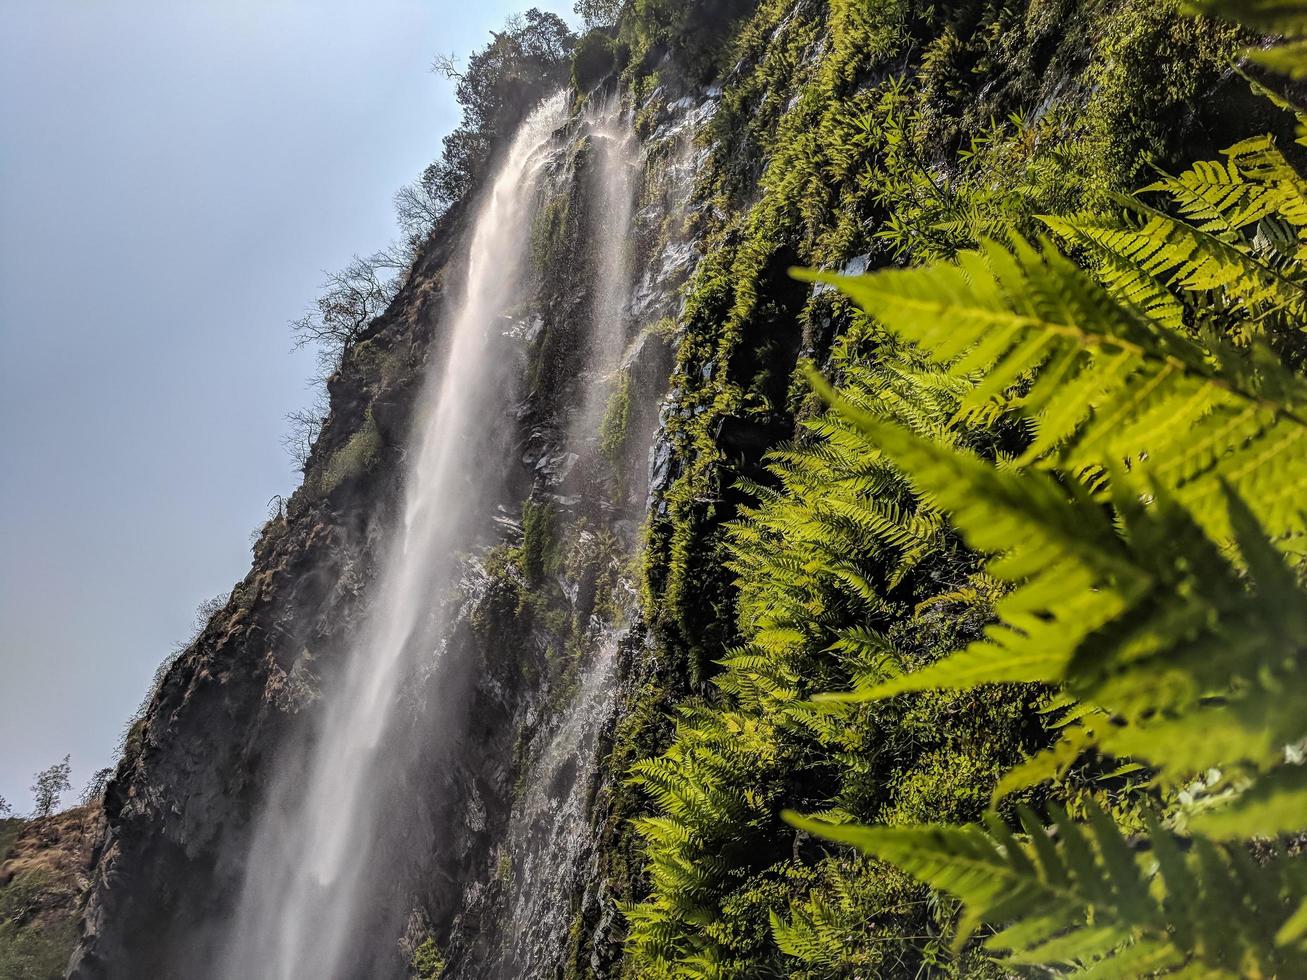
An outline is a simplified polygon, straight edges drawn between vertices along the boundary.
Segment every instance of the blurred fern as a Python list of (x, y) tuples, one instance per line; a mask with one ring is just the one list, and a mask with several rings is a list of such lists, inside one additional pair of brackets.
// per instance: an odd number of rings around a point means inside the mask
[(1307, 76), (1307, 6), (1299, 0), (1187, 0), (1187, 5), (1191, 10), (1244, 25), (1259, 32), (1284, 39), (1284, 43), (1250, 50), (1246, 53), (1249, 59), (1268, 69), (1297, 80)]
[[(988, 562), (987, 573), (1009, 586), (984, 637), (918, 672), (887, 675), (827, 700), (849, 704), (920, 691), (1022, 681), (1053, 683), (1066, 692), (1054, 744), (1001, 782), (998, 795), (1057, 776), (1084, 754), (1125, 761), (1153, 775), (1138, 834), (1086, 799), (1086, 825), (1051, 807), (1051, 826), (1021, 807), (1017, 831), (993, 814), (984, 826), (871, 827), (789, 816), (799, 828), (858, 848), (963, 901), (959, 943), (984, 923), (987, 945), (1014, 966), (1038, 965), (1092, 977), (1154, 976), (1267, 977), (1295, 975), (1307, 954), (1307, 864), (1295, 855), (1307, 825), (1307, 774), (1301, 746), (1307, 735), (1307, 598), (1301, 563), (1307, 483), (1307, 388), (1295, 372), (1307, 311), (1304, 307), (1304, 181), (1267, 137), (1145, 189), (1170, 197), (1172, 214), (1130, 200), (1123, 219), (1045, 219), (1058, 237), (1098, 258), (1097, 279), (1043, 243), (987, 244), (951, 263), (855, 278), (809, 275), (838, 287), (899, 338), (918, 347), (967, 388), (956, 419), (1018, 419), (1030, 436), (1018, 458), (997, 461), (870, 413), (816, 379), (825, 396), (866, 441), (866, 456), (891, 461), (911, 482), (919, 506), (937, 509)], [(1249, 26), (1297, 36), (1307, 33), (1302, 3), (1237, 4)], [(1263, 62), (1279, 68), (1298, 57), (1292, 44)]]

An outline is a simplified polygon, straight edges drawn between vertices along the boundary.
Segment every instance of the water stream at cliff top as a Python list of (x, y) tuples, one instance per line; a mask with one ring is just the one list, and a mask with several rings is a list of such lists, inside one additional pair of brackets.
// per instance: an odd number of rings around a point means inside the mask
[(387, 869), (374, 866), (380, 838), (393, 831), (387, 808), (405, 805), (402, 790), (413, 760), (387, 750), (396, 704), (417, 660), (438, 648), (450, 624), (441, 598), (455, 586), (471, 529), (485, 520), (487, 504), (502, 495), (503, 463), (495, 431), (512, 403), (512, 380), (494, 340), (523, 288), (523, 270), (539, 173), (549, 159), (553, 134), (565, 122), (566, 100), (561, 94), (541, 106), (524, 123), (501, 164), (473, 225), (464, 296), (441, 325), (447, 360), (427, 377), (408, 454), (403, 518), (377, 582), (369, 618), (333, 688), (325, 691), (320, 727), (308, 760), (302, 765), (288, 764), (278, 773), (257, 826), (222, 974), (230, 980), (341, 980), (370, 972), (358, 953), (360, 929), (376, 917), (369, 904), (384, 888)]

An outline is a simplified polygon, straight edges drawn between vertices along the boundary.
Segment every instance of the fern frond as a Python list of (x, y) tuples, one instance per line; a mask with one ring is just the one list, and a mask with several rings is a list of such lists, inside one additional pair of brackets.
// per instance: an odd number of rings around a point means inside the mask
[(1088, 831), (1054, 808), (1052, 828), (1046, 829), (1029, 810), (1020, 811), (1026, 835), (1019, 839), (995, 818), (986, 826), (929, 826), (901, 828), (827, 824), (786, 813), (787, 821), (815, 835), (855, 846), (870, 856), (893, 863), (929, 885), (957, 896), (965, 905), (965, 922), (1000, 929), (985, 941), (1014, 964), (1069, 964), (1098, 977), (1135, 977), (1143, 962), (1153, 972), (1220, 977), (1275, 977), (1290, 968), (1296, 957), (1273, 938), (1290, 917), (1285, 898), (1292, 893), (1291, 876), (1276, 866), (1249, 892), (1247, 859), (1237, 850), (1225, 850), (1198, 837), (1186, 855), (1182, 843), (1153, 823), (1147, 839), (1155, 861), (1137, 853), (1106, 814), (1090, 804)]
[(1298, 317), (1307, 309), (1307, 288), (1258, 258), (1200, 226), (1189, 225), (1132, 199), (1121, 199), (1121, 203), (1143, 219), (1137, 224), (1119, 223), (1090, 218), (1056, 221), (1057, 228), (1071, 241), (1093, 247), (1120, 262), (1135, 267), (1150, 278), (1189, 293), (1217, 293), (1256, 316), (1279, 310)]

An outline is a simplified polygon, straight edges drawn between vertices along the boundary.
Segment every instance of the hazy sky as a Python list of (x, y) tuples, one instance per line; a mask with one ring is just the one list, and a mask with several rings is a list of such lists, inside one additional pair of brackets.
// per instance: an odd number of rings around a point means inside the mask
[(323, 272), (387, 244), (396, 234), (390, 198), (433, 159), (457, 115), (449, 84), (427, 71), (434, 53), (475, 51), (508, 14), (532, 5), (566, 14), (571, 0), (157, 0), (0, 0), (0, 796), (26, 811), (33, 772), (71, 753), (75, 794), (93, 770), (111, 764), (120, 731), (139, 703), (159, 662), (190, 632), (198, 603), (233, 586), (249, 569), (251, 532), (263, 523), (271, 496), (291, 490), (298, 478), (281, 444), (287, 412), (310, 403), (311, 357), (292, 352), (287, 323), (315, 298)]

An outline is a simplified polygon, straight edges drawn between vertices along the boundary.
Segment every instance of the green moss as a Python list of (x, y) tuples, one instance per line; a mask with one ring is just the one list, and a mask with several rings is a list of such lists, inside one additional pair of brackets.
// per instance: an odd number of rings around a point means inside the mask
[(1196, 122), (1206, 101), (1210, 113), (1223, 103), (1252, 102), (1248, 88), (1240, 83), (1245, 98), (1226, 88), (1218, 100), (1212, 90), (1227, 70), (1243, 39), (1236, 28), (1179, 15), (1179, 3), (1166, 0), (1152, 5), (1122, 4), (1103, 22), (1088, 80), (1093, 92), (1083, 117), (1083, 135), (1076, 150), (1082, 161), (1078, 166), (1096, 166), (1113, 177), (1113, 190), (1128, 191), (1148, 174), (1149, 165), (1170, 166), (1206, 154), (1205, 148), (1193, 146), (1194, 134), (1175, 124), (1186, 119)]
[(529, 500), (524, 503), (522, 520), (523, 536), (520, 548), (520, 560), (522, 569), (529, 582), (539, 583), (546, 574), (558, 570), (558, 554), (556, 530), (556, 516), (552, 503)]
[(628, 373), (623, 373), (614, 386), (609, 398), (600, 427), (600, 453), (615, 467), (620, 465), (627, 441), (631, 416), (631, 380)]
[(352, 434), (348, 441), (330, 457), (318, 480), (318, 490), (323, 495), (328, 495), (344, 483), (365, 474), (380, 458), (383, 446), (381, 434), (369, 409), (359, 430)]
[[(584, 180), (576, 179), (554, 189), (535, 211), (531, 228), (531, 252), (534, 268), (544, 287), (543, 299), (547, 308), (559, 294), (574, 288), (588, 267), (589, 243), (586, 237), (588, 221)], [(590, 163), (592, 148), (588, 139), (579, 139), (571, 145), (568, 169), (578, 176), (585, 173)]]
[(384, 389), (409, 379), (412, 375), (412, 366), (407, 362), (408, 346), (395, 347), (390, 345), (392, 339), (387, 335), (381, 335), (359, 343), (350, 348), (346, 355), (345, 368), (365, 381), (373, 389)]

